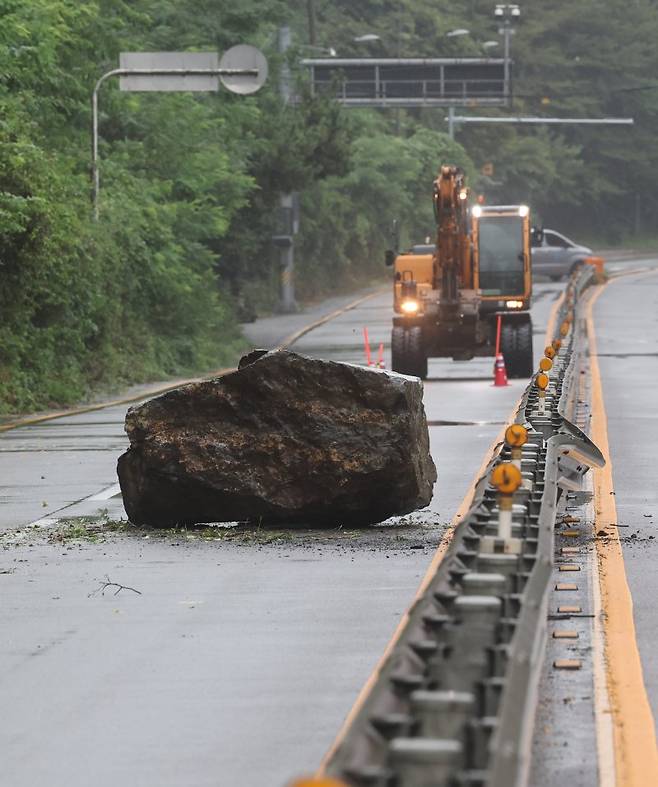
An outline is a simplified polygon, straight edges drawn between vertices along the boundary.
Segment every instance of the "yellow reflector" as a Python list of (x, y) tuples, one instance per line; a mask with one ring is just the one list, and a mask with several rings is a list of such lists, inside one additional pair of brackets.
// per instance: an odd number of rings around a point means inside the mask
[(545, 357), (540, 360), (539, 367), (543, 372), (547, 372), (552, 368), (553, 364), (551, 360), (547, 357)]
[(288, 787), (348, 787), (348, 785), (342, 781), (337, 780), (329, 777), (319, 777), (315, 778), (312, 777), (308, 778), (304, 778), (293, 781)]
[(557, 353), (560, 350), (562, 342), (559, 338), (557, 338), (552, 341), (552, 346)]
[(522, 482), (522, 478), (520, 470), (514, 465), (510, 463), (505, 462), (497, 465), (493, 470), (491, 474), (491, 483), (503, 494), (511, 494), (517, 490)]
[(551, 346), (547, 346), (544, 351), (547, 358), (552, 359), (554, 358), (556, 353), (555, 349)]
[(547, 375), (542, 372), (540, 372), (536, 377), (535, 381), (536, 385), (539, 389), (543, 391), (548, 387), (549, 383), (549, 379)]
[(568, 333), (570, 328), (570, 322), (566, 320), (561, 324), (560, 331), (561, 335), (565, 338)]
[(522, 424), (513, 424), (506, 428), (505, 437), (507, 444), (513, 447), (519, 447), (524, 445), (527, 441), (527, 430)]

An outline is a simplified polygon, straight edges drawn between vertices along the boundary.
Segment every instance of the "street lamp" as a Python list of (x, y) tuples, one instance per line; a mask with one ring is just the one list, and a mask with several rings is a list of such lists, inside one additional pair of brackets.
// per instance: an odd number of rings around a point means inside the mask
[(460, 28), (448, 32), (444, 35), (447, 37), (455, 37), (467, 35), (471, 32), (467, 29)]
[(504, 36), (504, 87), (505, 97), (509, 103), (510, 97), (510, 37), (515, 32), (512, 26), (513, 20), (518, 20), (521, 15), (520, 7), (515, 4), (496, 4), (494, 11), (494, 17), (502, 23), (502, 27), (497, 31)]
[(296, 45), (296, 48), (301, 49), (306, 49), (315, 51), (324, 54), (328, 55), (330, 57), (337, 57), (337, 50), (333, 47), (325, 47), (314, 45)]
[(367, 33), (356, 37), (352, 39), (356, 43), (365, 43), (379, 41), (382, 39), (378, 34), (371, 33)]
[(494, 15), (499, 18), (503, 18), (507, 16), (514, 17), (520, 17), (520, 7), (515, 4), (497, 4), (495, 8)]
[(499, 46), (499, 42), (495, 40), (489, 40), (482, 43), (482, 47), (485, 49), (490, 49)]

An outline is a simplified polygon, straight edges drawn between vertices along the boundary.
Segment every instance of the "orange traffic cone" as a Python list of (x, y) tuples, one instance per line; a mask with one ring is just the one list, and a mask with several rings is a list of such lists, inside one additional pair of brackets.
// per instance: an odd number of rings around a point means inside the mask
[(384, 359), (384, 347), (383, 342), (380, 342), (379, 347), (377, 365), (378, 368), (383, 369), (385, 368)]
[(504, 358), (503, 353), (498, 353), (495, 358), (494, 369), (494, 379), (493, 386), (498, 387), (507, 386), (508, 383)]

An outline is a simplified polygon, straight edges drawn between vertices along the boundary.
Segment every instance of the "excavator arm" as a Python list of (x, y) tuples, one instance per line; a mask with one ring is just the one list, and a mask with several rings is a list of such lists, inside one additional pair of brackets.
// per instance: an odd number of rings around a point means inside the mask
[(471, 243), (469, 233), (468, 192), (463, 171), (456, 166), (442, 166), (438, 176), (434, 183), (434, 208), (437, 228), (436, 245), (434, 256), (434, 289), (439, 290), (441, 294), (441, 301), (444, 306), (459, 304), (461, 289), (473, 289), (471, 254)]

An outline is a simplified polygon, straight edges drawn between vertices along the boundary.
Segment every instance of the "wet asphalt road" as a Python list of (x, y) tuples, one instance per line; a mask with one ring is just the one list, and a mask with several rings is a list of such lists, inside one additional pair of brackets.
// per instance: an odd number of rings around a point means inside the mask
[[(433, 360), (424, 395), (429, 422), (464, 421), (465, 425), (431, 426), (432, 451), (440, 474), (432, 506), (395, 527), (352, 532), (259, 534), (230, 540), (194, 533), (88, 532), (76, 541), (58, 519), (106, 514), (111, 520), (123, 517), (120, 499), (114, 495), (116, 459), (127, 443), (122, 428), (125, 407), (117, 407), (15, 430), (0, 436), (0, 529), (7, 531), (0, 553), (1, 625), (8, 634), (0, 646), (0, 691), (4, 709), (0, 722), (1, 780), (15, 787), (38, 784), (140, 787), (144, 785), (282, 785), (291, 776), (312, 770), (326, 750), (413, 595), (447, 522), (451, 519), (485, 453), (525, 386), (520, 380), (501, 390), (490, 387), (491, 359), (461, 363)], [(362, 329), (367, 325), (373, 345), (389, 340), (391, 299), (387, 292), (304, 336), (293, 349), (317, 356), (363, 362)], [(537, 285), (534, 311), (536, 352), (541, 351), (547, 317), (560, 285)], [(273, 344), (299, 326), (280, 316), (248, 327), (255, 345)], [(105, 578), (133, 589), (99, 592)], [(45, 517), (42, 528), (23, 527)], [(604, 294), (597, 309), (607, 307)]]
[(618, 521), (627, 578), (633, 599), (636, 634), (649, 699), (655, 720), (658, 716), (658, 657), (656, 651), (658, 640), (658, 477), (656, 458), (658, 443), (658, 279), (658, 260), (652, 260), (647, 265), (655, 269), (652, 275), (622, 277), (604, 291), (594, 307), (598, 357), (608, 421), (608, 429)]

